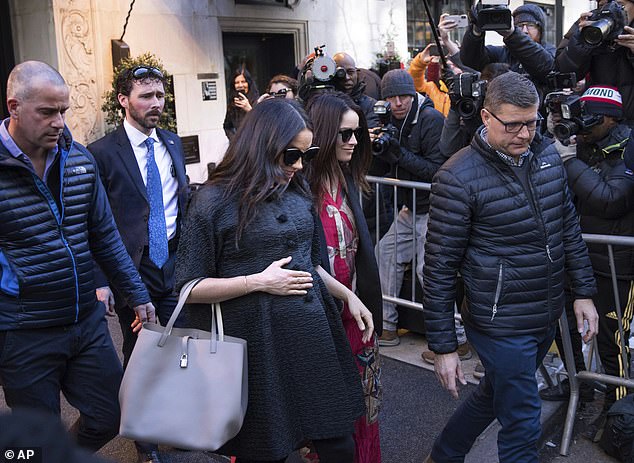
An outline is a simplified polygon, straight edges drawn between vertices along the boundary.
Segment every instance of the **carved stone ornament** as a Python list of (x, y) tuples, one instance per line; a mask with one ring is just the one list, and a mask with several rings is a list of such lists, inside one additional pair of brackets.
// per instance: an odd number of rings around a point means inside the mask
[(84, 144), (96, 139), (99, 134), (98, 119), (100, 115), (100, 103), (96, 77), (96, 63), (90, 6), (90, 2), (82, 1), (67, 0), (57, 3), (60, 8), (56, 8), (59, 27), (57, 32), (58, 38), (58, 45), (61, 39), (61, 47), (58, 46), (60, 63), (60, 71), (70, 88), (70, 109), (66, 122), (72, 133), (74, 139)]

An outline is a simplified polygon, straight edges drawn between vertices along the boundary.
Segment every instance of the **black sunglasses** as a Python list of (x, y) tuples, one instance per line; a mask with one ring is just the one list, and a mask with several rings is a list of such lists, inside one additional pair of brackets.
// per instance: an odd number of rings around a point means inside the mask
[(343, 144), (344, 143), (348, 143), (351, 138), (354, 133), (354, 135), (356, 140), (359, 141), (363, 133), (363, 128), (359, 127), (356, 129), (347, 129), (341, 130), (338, 132), (341, 136)]
[(134, 79), (143, 79), (147, 77), (152, 76), (159, 79), (163, 79), (164, 77), (163, 73), (158, 69), (154, 67), (138, 66), (133, 68), (130, 72)]
[(288, 148), (284, 150), (283, 159), (285, 165), (290, 166), (294, 165), (297, 161), (297, 160), (301, 158), (305, 161), (309, 161), (315, 157), (319, 151), (320, 148), (315, 146), (310, 146), (305, 152), (297, 148)]

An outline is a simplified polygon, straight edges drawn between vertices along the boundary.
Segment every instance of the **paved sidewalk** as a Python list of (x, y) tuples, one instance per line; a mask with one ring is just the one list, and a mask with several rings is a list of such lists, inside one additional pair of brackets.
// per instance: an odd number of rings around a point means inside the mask
[[(381, 349), (382, 356), (398, 361), (384, 366), (385, 377), (384, 404), (381, 421), (383, 456), (382, 463), (421, 463), (431, 446), (432, 441), (459, 402), (453, 400), (440, 386), (433, 375), (433, 366), (423, 361), (419, 354), (427, 348), (424, 336), (411, 333), (403, 333), (400, 346)], [(597, 393), (598, 400), (576, 416), (575, 434), (569, 457), (561, 457), (558, 453), (565, 411), (564, 403), (544, 403), (542, 420), (545, 424), (545, 445), (540, 455), (540, 463), (574, 463), (578, 462), (615, 463), (615, 460), (605, 455), (601, 449), (583, 436), (587, 426), (598, 412), (602, 400)], [(466, 459), (466, 463), (494, 463), (498, 462), (496, 438), (498, 427), (495, 423), (480, 438)], [(118, 436), (102, 449), (98, 454), (114, 462), (131, 463), (136, 462), (136, 453), (132, 441)], [(161, 447), (161, 456), (164, 463), (188, 462), (193, 463), (228, 462), (228, 459), (203, 452), (185, 452)], [(462, 365), (469, 384), (477, 384), (478, 380), (472, 375), (478, 358), (474, 356), (471, 360), (463, 361)], [(63, 400), (62, 417), (67, 426), (73, 423), (79, 414)], [(121, 341), (120, 330), (116, 318), (109, 318), (109, 324), (115, 344), (120, 351)], [(421, 373), (417, 374), (411, 367), (407, 369), (397, 368), (399, 362), (419, 368)], [(1, 391), (0, 393), (0, 412), (7, 411)], [(301, 463), (297, 455), (288, 459), (287, 463)], [(463, 390), (463, 399), (469, 391)]]
[[(543, 432), (542, 441), (543, 445), (540, 454), (540, 463), (575, 463), (579, 462), (598, 463), (619, 463), (615, 459), (605, 454), (601, 448), (586, 437), (588, 426), (601, 410), (602, 394), (597, 392), (595, 401), (577, 412), (572, 442), (570, 446), (570, 454), (566, 457), (559, 455), (559, 450), (567, 406), (567, 402), (543, 402), (542, 409), (542, 422)], [(422, 360), (421, 353), (427, 349), (427, 341), (423, 335), (403, 330), (399, 330), (401, 341), (398, 347), (381, 347), (381, 355), (407, 363), (433, 372), (433, 365)], [(478, 439), (465, 460), (466, 463), (498, 463), (497, 450), (497, 434), (500, 427), (496, 420)], [(469, 384), (478, 384), (479, 380), (473, 376), (474, 369), (479, 360), (476, 353), (471, 359), (462, 361), (462, 366), (465, 378)], [(552, 371), (556, 368), (547, 368)]]

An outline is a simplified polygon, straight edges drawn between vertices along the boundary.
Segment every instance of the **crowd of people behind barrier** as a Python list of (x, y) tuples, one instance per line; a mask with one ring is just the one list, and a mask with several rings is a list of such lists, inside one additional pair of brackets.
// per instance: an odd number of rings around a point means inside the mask
[[(580, 345), (598, 335), (599, 356), (606, 373), (623, 377), (630, 365), (623, 365), (617, 312), (627, 339), (634, 314), (634, 248), (615, 247), (617, 289), (622, 307), (615, 310), (610, 267), (603, 249), (583, 242), (581, 232), (634, 236), (634, 0), (601, 0), (596, 11), (582, 14), (557, 49), (543, 40), (548, 21), (541, 7), (527, 3), (510, 12), (508, 22), (490, 24), (486, 9), (474, 5), (460, 45), (449, 38), (459, 23), (443, 14), (438, 24), (441, 50), (430, 45), (414, 58), (409, 70), (394, 69), (379, 78), (357, 68), (354, 58), (342, 51), (329, 58), (319, 47), (298, 67), (298, 75), (274, 75), (262, 95), (244, 65), (231, 76), (224, 130), (230, 142), (226, 153), (205, 184), (192, 192), (186, 182), (183, 147), (177, 135), (157, 127), (165, 102), (165, 78), (157, 68), (140, 65), (116, 75), (118, 98), (124, 117), (116, 131), (84, 147), (74, 141), (64, 121), (70, 94), (63, 77), (47, 64), (29, 60), (14, 67), (7, 84), (8, 117), (0, 125), (0, 380), (9, 408), (32, 408), (59, 416), (61, 391), (81, 415), (72, 429), (80, 446), (95, 452), (117, 434), (119, 414), (117, 393), (122, 371), (103, 316), (117, 313), (124, 338), (124, 369), (143, 322), (166, 322), (176, 305), (176, 291), (192, 278), (204, 277), (189, 296), (192, 303), (223, 302), (226, 332), (248, 341), (249, 405), (241, 431), (216, 451), (242, 462), (280, 461), (301, 447), (306, 460), (328, 463), (380, 463), (379, 419), (382, 388), (379, 350), (400, 344), (396, 304), (381, 300), (381, 294), (398, 297), (407, 266), (421, 283), (428, 350), (420, 354), (433, 365), (440, 383), (456, 399), (465, 380), (460, 361), (477, 353), (485, 373), (474, 393), (459, 407), (435, 442), (425, 462), (461, 462), (479, 435), (496, 418), (499, 422), (499, 462), (537, 462), (541, 401), (566, 399), (565, 385), (538, 391), (535, 372), (555, 338), (560, 315), (567, 310), (577, 371), (585, 368)], [(432, 184), (431, 192), (371, 188), (366, 174)], [(609, 406), (629, 392), (624, 387), (609, 387), (593, 430), (600, 435)], [(160, 462), (157, 442), (136, 442), (138, 462)], [(200, 327), (194, 305), (180, 325)], [(485, 45), (486, 33), (503, 36), (502, 46)], [(592, 387), (582, 391), (582, 402), (594, 399)], [(453, 316), (459, 307), (464, 325)]]

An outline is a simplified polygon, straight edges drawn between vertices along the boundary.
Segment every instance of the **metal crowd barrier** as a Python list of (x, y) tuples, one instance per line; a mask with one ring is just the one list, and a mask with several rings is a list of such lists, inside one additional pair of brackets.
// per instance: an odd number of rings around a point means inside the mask
[[(624, 371), (624, 378), (588, 371), (576, 372), (572, 345), (565, 310), (559, 322), (564, 350), (564, 355), (570, 387), (570, 396), (560, 449), (560, 455), (568, 456), (576, 411), (579, 399), (579, 387), (580, 381), (592, 382), (596, 381), (634, 389), (634, 381), (629, 376), (629, 363), (627, 359), (626, 343), (630, 341), (624, 337), (621, 306), (618, 293), (616, 271), (614, 261), (613, 246), (634, 246), (634, 237), (608, 235), (582, 234), (583, 239), (588, 243), (605, 244), (607, 247), (620, 337), (622, 360), (623, 364), (628, 366)], [(367, 176), (368, 182), (376, 187), (375, 196), (375, 237), (378, 244), (380, 237), (380, 208), (381, 188), (392, 188), (393, 221), (397, 218), (399, 212), (397, 200), (397, 192), (399, 188), (412, 189), (413, 201), (413, 230), (416, 230), (416, 191), (429, 191), (431, 187), (430, 183), (417, 182), (371, 176)], [(423, 307), (421, 303), (415, 301), (416, 267), (416, 253), (414, 253), (412, 264), (411, 301), (395, 296), (399, 293), (398, 288), (393, 288), (392, 295), (383, 293), (383, 300), (397, 305), (411, 308), (423, 312)], [(545, 367), (541, 365), (540, 370), (548, 386), (552, 386), (553, 382)], [(414, 232), (413, 241), (414, 250), (416, 245), (416, 233)], [(377, 247), (377, 261), (380, 262), (381, 257)], [(455, 318), (461, 322), (460, 314), (456, 313)], [(396, 247), (397, 236), (395, 233), (394, 238), (394, 244)]]
[[(399, 213), (397, 193), (398, 189), (411, 189), (413, 207), (411, 211), (413, 216), (412, 227), (414, 231), (413, 236), (413, 249), (416, 249), (417, 236), (415, 232), (416, 228), (416, 220), (417, 216), (416, 207), (417, 191), (430, 191), (431, 187), (431, 183), (415, 182), (383, 177), (367, 176), (367, 181), (377, 189), (374, 194), (375, 200), (375, 242), (377, 245), (377, 262), (380, 262), (381, 257), (378, 245), (380, 238), (380, 201), (382, 189), (392, 187), (392, 205), (393, 213), (392, 222), (396, 221)], [(391, 294), (383, 294), (383, 300), (389, 302), (423, 312), (423, 307), (421, 303), (415, 301), (417, 274), (416, 276), (417, 255), (414, 251), (411, 267), (412, 268), (411, 291), (411, 300), (404, 299), (397, 296), (400, 292), (400, 288), (392, 288)], [(393, 244), (395, 248), (398, 238), (397, 233), (395, 233)], [(396, 261), (396, 252), (394, 256)], [(396, 266), (395, 260), (393, 265)]]
[(559, 322), (570, 387), (570, 396), (559, 454), (566, 456), (569, 454), (569, 448), (572, 437), (575, 416), (579, 399), (579, 387), (580, 381), (593, 382), (595, 381), (634, 389), (634, 381), (629, 378), (629, 369), (630, 365), (627, 358), (627, 344), (630, 339), (625, 339), (622, 320), (621, 303), (617, 286), (617, 279), (614, 259), (613, 246), (627, 246), (634, 247), (634, 237), (590, 234), (583, 234), (583, 239), (588, 243), (604, 244), (607, 246), (616, 311), (618, 319), (618, 327), (620, 335), (622, 361), (625, 366), (623, 378), (602, 373), (587, 371), (577, 372), (575, 365), (571, 340), (565, 310)]

